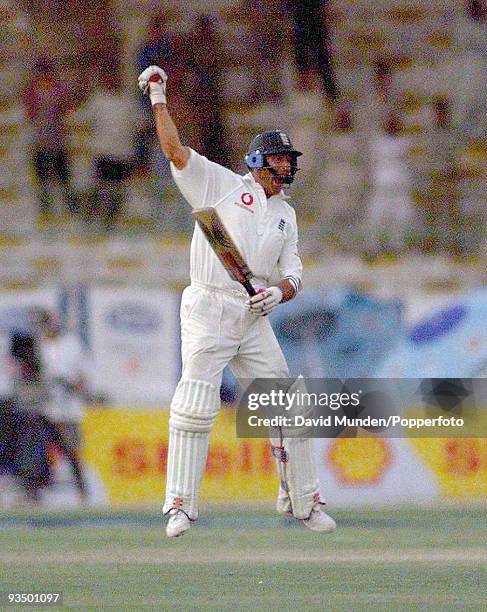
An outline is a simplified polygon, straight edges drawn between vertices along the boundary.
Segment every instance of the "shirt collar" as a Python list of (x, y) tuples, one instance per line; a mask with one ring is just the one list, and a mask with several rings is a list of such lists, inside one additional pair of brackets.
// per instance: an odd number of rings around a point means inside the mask
[[(255, 189), (259, 189), (263, 190), (262, 186), (255, 180), (251, 172), (250, 172), (243, 176), (244, 181), (250, 182), (254, 188)], [(284, 190), (282, 190), (277, 194), (270, 197), (272, 198), (268, 198), (266, 199), (271, 200), (275, 198), (279, 198), (283, 200), (290, 200), (290, 195), (286, 194)]]

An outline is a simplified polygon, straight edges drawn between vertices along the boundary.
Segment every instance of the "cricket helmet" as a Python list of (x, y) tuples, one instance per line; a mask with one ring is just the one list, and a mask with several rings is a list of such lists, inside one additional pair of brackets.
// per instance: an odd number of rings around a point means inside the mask
[(291, 154), (291, 173), (283, 178), (285, 184), (291, 184), (298, 169), (297, 162), (297, 158), (303, 154), (294, 148), (288, 135), (284, 132), (280, 130), (267, 131), (257, 135), (249, 144), (248, 151), (245, 157), (245, 163), (251, 169), (265, 168), (270, 170), (273, 175), (278, 176), (277, 172), (268, 164), (266, 157), (268, 155), (283, 153), (287, 153)]

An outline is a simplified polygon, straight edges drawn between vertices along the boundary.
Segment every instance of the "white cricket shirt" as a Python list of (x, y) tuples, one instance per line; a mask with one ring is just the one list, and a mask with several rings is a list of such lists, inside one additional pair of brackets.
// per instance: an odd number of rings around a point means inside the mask
[[(298, 291), (301, 282), (302, 264), (298, 252), (298, 235), (295, 211), (286, 201), (283, 192), (268, 199), (263, 189), (250, 174), (242, 176), (218, 164), (191, 150), (187, 165), (180, 171), (171, 163), (172, 175), (179, 189), (193, 209), (212, 207), (216, 208), (225, 226), (254, 275), (252, 283), (256, 288), (267, 287), (270, 277), (276, 266), (282, 279), (288, 279)], [(214, 253), (199, 226), (195, 224), (191, 246), (190, 267), (190, 280), (228, 290), (242, 290), (241, 284), (232, 280)]]

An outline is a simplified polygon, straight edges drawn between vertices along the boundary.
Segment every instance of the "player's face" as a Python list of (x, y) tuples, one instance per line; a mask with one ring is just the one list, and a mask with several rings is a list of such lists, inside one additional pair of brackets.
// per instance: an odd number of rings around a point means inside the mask
[(264, 189), (265, 193), (269, 197), (276, 195), (281, 192), (285, 184), (281, 177), (287, 176), (291, 173), (292, 159), (292, 155), (288, 153), (266, 155), (267, 162), (278, 176), (275, 176), (270, 170), (265, 168), (257, 170), (256, 177), (258, 181)]

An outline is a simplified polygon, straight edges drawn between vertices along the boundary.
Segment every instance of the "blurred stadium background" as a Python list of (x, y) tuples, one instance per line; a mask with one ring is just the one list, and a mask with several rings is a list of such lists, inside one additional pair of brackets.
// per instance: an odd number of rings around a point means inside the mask
[[(190, 217), (151, 136), (149, 110), (137, 93), (136, 76), (145, 63), (160, 63), (169, 74), (169, 103), (186, 144), (242, 173), (245, 148), (254, 133), (274, 127), (285, 129), (305, 155), (292, 194), (300, 226), (305, 288), (296, 300), (282, 307), (272, 319), (293, 372), (315, 377), (480, 377), (487, 372), (486, 109), (487, 60), (486, 9), (484, 0), (343, 0), (288, 2), (282, 0), (154, 1), (0, 0), (0, 388), (2, 428), (0, 443), (0, 525), (14, 524), (34, 547), (32, 556), (6, 531), (1, 559), (12, 585), (38, 584), (48, 589), (51, 573), (40, 569), (56, 547), (56, 568), (80, 547), (77, 571), (88, 581), (95, 571), (118, 572), (118, 590), (128, 579), (120, 568), (122, 549), (105, 559), (90, 557), (107, 538), (137, 538), (145, 560), (134, 553), (133, 565), (145, 563), (154, 596), (147, 605), (162, 605), (148, 559), (162, 541), (156, 512), (163, 494), (167, 446), (167, 407), (179, 374), (178, 300), (188, 277)], [(481, 508), (487, 496), (487, 439), (396, 440), (365, 438), (316, 441), (324, 494), (345, 528), (332, 547), (345, 571), (363, 562), (362, 593), (368, 589), (365, 568), (378, 544), (376, 529), (389, 525), (394, 559), (408, 546), (408, 530), (423, 520), (409, 563), (405, 590), (390, 577), (388, 593), (377, 586), (387, 567), (376, 565), (368, 600), (355, 600), (341, 584), (334, 583), (332, 604), (347, 610), (380, 603), (396, 591), (395, 609), (411, 609), (418, 580), (413, 566), (423, 562), (429, 577), (419, 591), (437, 609), (458, 597), (463, 584), (466, 603), (481, 607), (481, 581), (469, 583), (467, 557), (472, 546), (471, 564), (486, 561), (479, 548), (485, 541)], [(81, 502), (70, 468), (56, 444), (47, 443), (48, 482), (33, 499), (27, 494), (11, 449), (16, 423), (12, 419), (12, 336), (34, 333), (31, 314), (39, 307), (53, 312), (87, 352), (89, 399), (81, 423), (81, 455), (87, 483), (87, 497)], [(272, 506), (276, 481), (266, 442), (235, 439), (232, 410), (223, 410), (215, 431), (202, 495), (208, 504), (266, 505), (256, 513), (275, 537), (267, 511)], [(205, 527), (223, 530), (222, 551), (238, 523), (237, 540), (258, 527), (244, 513), (219, 506), (204, 524), (195, 548), (201, 560), (212, 539)], [(284, 585), (272, 582), (262, 601), (275, 605)], [(226, 373), (221, 399), (228, 402), (235, 395), (235, 381)], [(289, 529), (290, 539), (305, 552), (311, 538)], [(448, 509), (425, 522), (420, 504)], [(449, 563), (457, 569), (455, 588), (445, 596)], [(465, 546), (444, 552), (450, 530)], [(217, 585), (230, 581), (244, 592), (249, 582), (236, 583), (221, 571)], [(195, 605), (194, 592), (176, 593), (187, 606)], [(23, 576), (14, 561), (17, 554), (30, 569)], [(62, 574), (71, 594), (76, 591), (75, 578)], [(307, 603), (319, 602), (319, 584), (313, 584), (313, 597)], [(64, 154), (58, 175), (52, 155)], [(356, 555), (362, 544), (369, 552), (360, 560)], [(222, 553), (221, 564), (239, 564)], [(106, 589), (104, 602), (119, 601)], [(92, 523), (103, 530), (90, 539)], [(210, 581), (197, 569), (202, 586)], [(95, 599), (73, 599), (96, 606)], [(35, 451), (27, 464), (35, 470)]]

